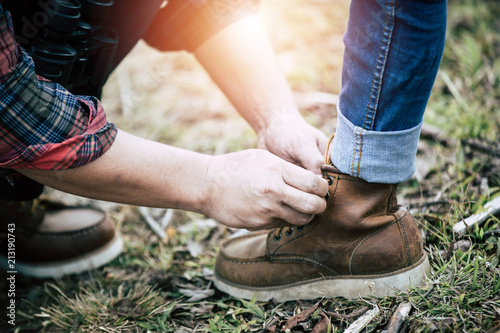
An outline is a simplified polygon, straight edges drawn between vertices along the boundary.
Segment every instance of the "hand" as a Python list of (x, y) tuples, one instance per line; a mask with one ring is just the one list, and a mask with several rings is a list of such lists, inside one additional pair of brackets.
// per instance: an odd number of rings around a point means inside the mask
[(328, 139), (322, 132), (308, 124), (299, 114), (295, 115), (291, 114), (279, 113), (272, 118), (268, 126), (259, 133), (258, 147), (266, 150), (282, 158), (287, 161), (302, 167), (317, 174), (321, 173), (320, 169), (324, 161), (324, 155), (327, 145)]
[(213, 157), (207, 169), (204, 192), (206, 196), (206, 208), (204, 213), (225, 225), (238, 228), (258, 229), (273, 228), (289, 224), (296, 225), (303, 225), (309, 223), (315, 214), (325, 211), (326, 205), (324, 198), (328, 190), (328, 185), (325, 180), (311, 172), (289, 163), (263, 150), (247, 150), (223, 155)]

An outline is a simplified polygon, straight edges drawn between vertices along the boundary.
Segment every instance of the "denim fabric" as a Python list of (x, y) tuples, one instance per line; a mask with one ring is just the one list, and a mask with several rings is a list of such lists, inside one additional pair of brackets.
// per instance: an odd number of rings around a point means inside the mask
[(446, 24), (446, 0), (352, 0), (347, 30), (344, 39), (345, 49), (342, 76), (342, 86), (338, 108), (338, 117), (337, 130), (331, 154), (333, 164), (343, 172), (370, 182), (389, 183), (397, 183), (408, 179), (413, 175), (418, 140), (424, 113), (438, 69), (444, 48)]

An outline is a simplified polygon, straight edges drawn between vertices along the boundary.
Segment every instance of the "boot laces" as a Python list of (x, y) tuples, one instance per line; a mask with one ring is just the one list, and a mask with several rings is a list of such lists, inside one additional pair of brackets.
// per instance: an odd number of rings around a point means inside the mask
[(294, 227), (288, 226), (290, 227), (281, 227), (277, 229), (276, 230), (274, 237), (275, 240), (280, 240), (282, 236), (282, 230), (285, 229), (285, 235), (290, 236), (294, 233), (295, 229), (299, 230), (297, 231), (301, 231), (306, 227), (303, 225), (299, 225), (301, 226)]
[[(295, 228), (299, 231), (301, 231), (305, 228), (304, 224), (296, 227), (287, 227), (285, 233), (287, 236), (291, 236), (294, 232)], [(285, 227), (280, 227), (278, 228), (277, 228), (275, 233), (274, 238), (277, 241), (281, 239), (282, 235), (282, 231)], [(334, 178), (326, 173), (322, 176), (328, 181), (329, 186), (333, 185)], [(330, 193), (328, 191), (324, 198), (328, 203), (328, 201), (330, 197)]]

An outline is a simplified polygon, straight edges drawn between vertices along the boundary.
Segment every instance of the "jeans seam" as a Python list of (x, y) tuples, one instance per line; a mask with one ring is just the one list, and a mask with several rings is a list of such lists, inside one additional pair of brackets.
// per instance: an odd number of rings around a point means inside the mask
[[(364, 129), (359, 127), (355, 127), (354, 129), (354, 133), (355, 137), (353, 151), (352, 159), (350, 167), (351, 171), (350, 172), (350, 176), (357, 177), (359, 177), (360, 172), (361, 160), (363, 148), (363, 133)], [(358, 149), (359, 153), (357, 154)], [(358, 130), (359, 128), (359, 132), (358, 134)]]
[(407, 258), (407, 262), (406, 260), (405, 266), (407, 266), (411, 265), (411, 259), (412, 261), (411, 254), (411, 253), (409, 245), (408, 246), (409, 243), (406, 231), (404, 225), (402, 221), (404, 216), (406, 216), (407, 213), (405, 213), (402, 217), (398, 218), (398, 221), (397, 221), (402, 233), (403, 239), (404, 248), (406, 252)]
[(351, 168), (350, 175), (353, 176), (354, 172), (353, 168), (354, 168), (356, 153), (357, 136), (357, 132), (355, 127), (354, 129), (354, 135), (355, 135), (353, 147), (353, 151), (351, 164)]
[(382, 86), (382, 82), (392, 38), (392, 34), (395, 23), (395, 0), (387, 0), (385, 3), (385, 17), (383, 37), (380, 47), (376, 65), (373, 75), (372, 83), (370, 91), (370, 98), (367, 107), (363, 128), (370, 130), (373, 130), (374, 120)]
[(356, 177), (359, 177), (360, 171), (360, 167), (362, 155), (363, 147), (363, 129), (361, 129), (360, 134), (360, 140), (359, 151), (359, 155), (357, 169)]

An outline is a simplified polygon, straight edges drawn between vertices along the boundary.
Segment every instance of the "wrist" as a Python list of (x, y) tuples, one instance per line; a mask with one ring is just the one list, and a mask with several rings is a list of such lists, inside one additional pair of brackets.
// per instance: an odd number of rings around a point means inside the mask
[(304, 128), (302, 127), (308, 124), (299, 112), (298, 109), (296, 112), (291, 110), (287, 111), (282, 110), (269, 115), (268, 120), (265, 124), (257, 134), (258, 138), (260, 142), (265, 142), (270, 139), (272, 140), (279, 136), (283, 133), (295, 128)]
[(201, 155), (199, 162), (198, 169), (199, 171), (193, 179), (195, 183), (192, 188), (193, 190), (191, 194), (191, 206), (189, 210), (208, 216), (210, 216), (211, 205), (212, 205), (211, 201), (213, 190), (213, 182), (210, 176), (209, 176), (211, 165), (213, 161), (214, 157), (207, 155)]
[(284, 106), (282, 107), (274, 107), (269, 110), (265, 115), (260, 123), (258, 128), (254, 128), (258, 136), (261, 137), (267, 135), (271, 132), (276, 132), (284, 130), (288, 128), (291, 124), (302, 123), (306, 121), (304, 119), (297, 108), (289, 106), (289, 107)]

